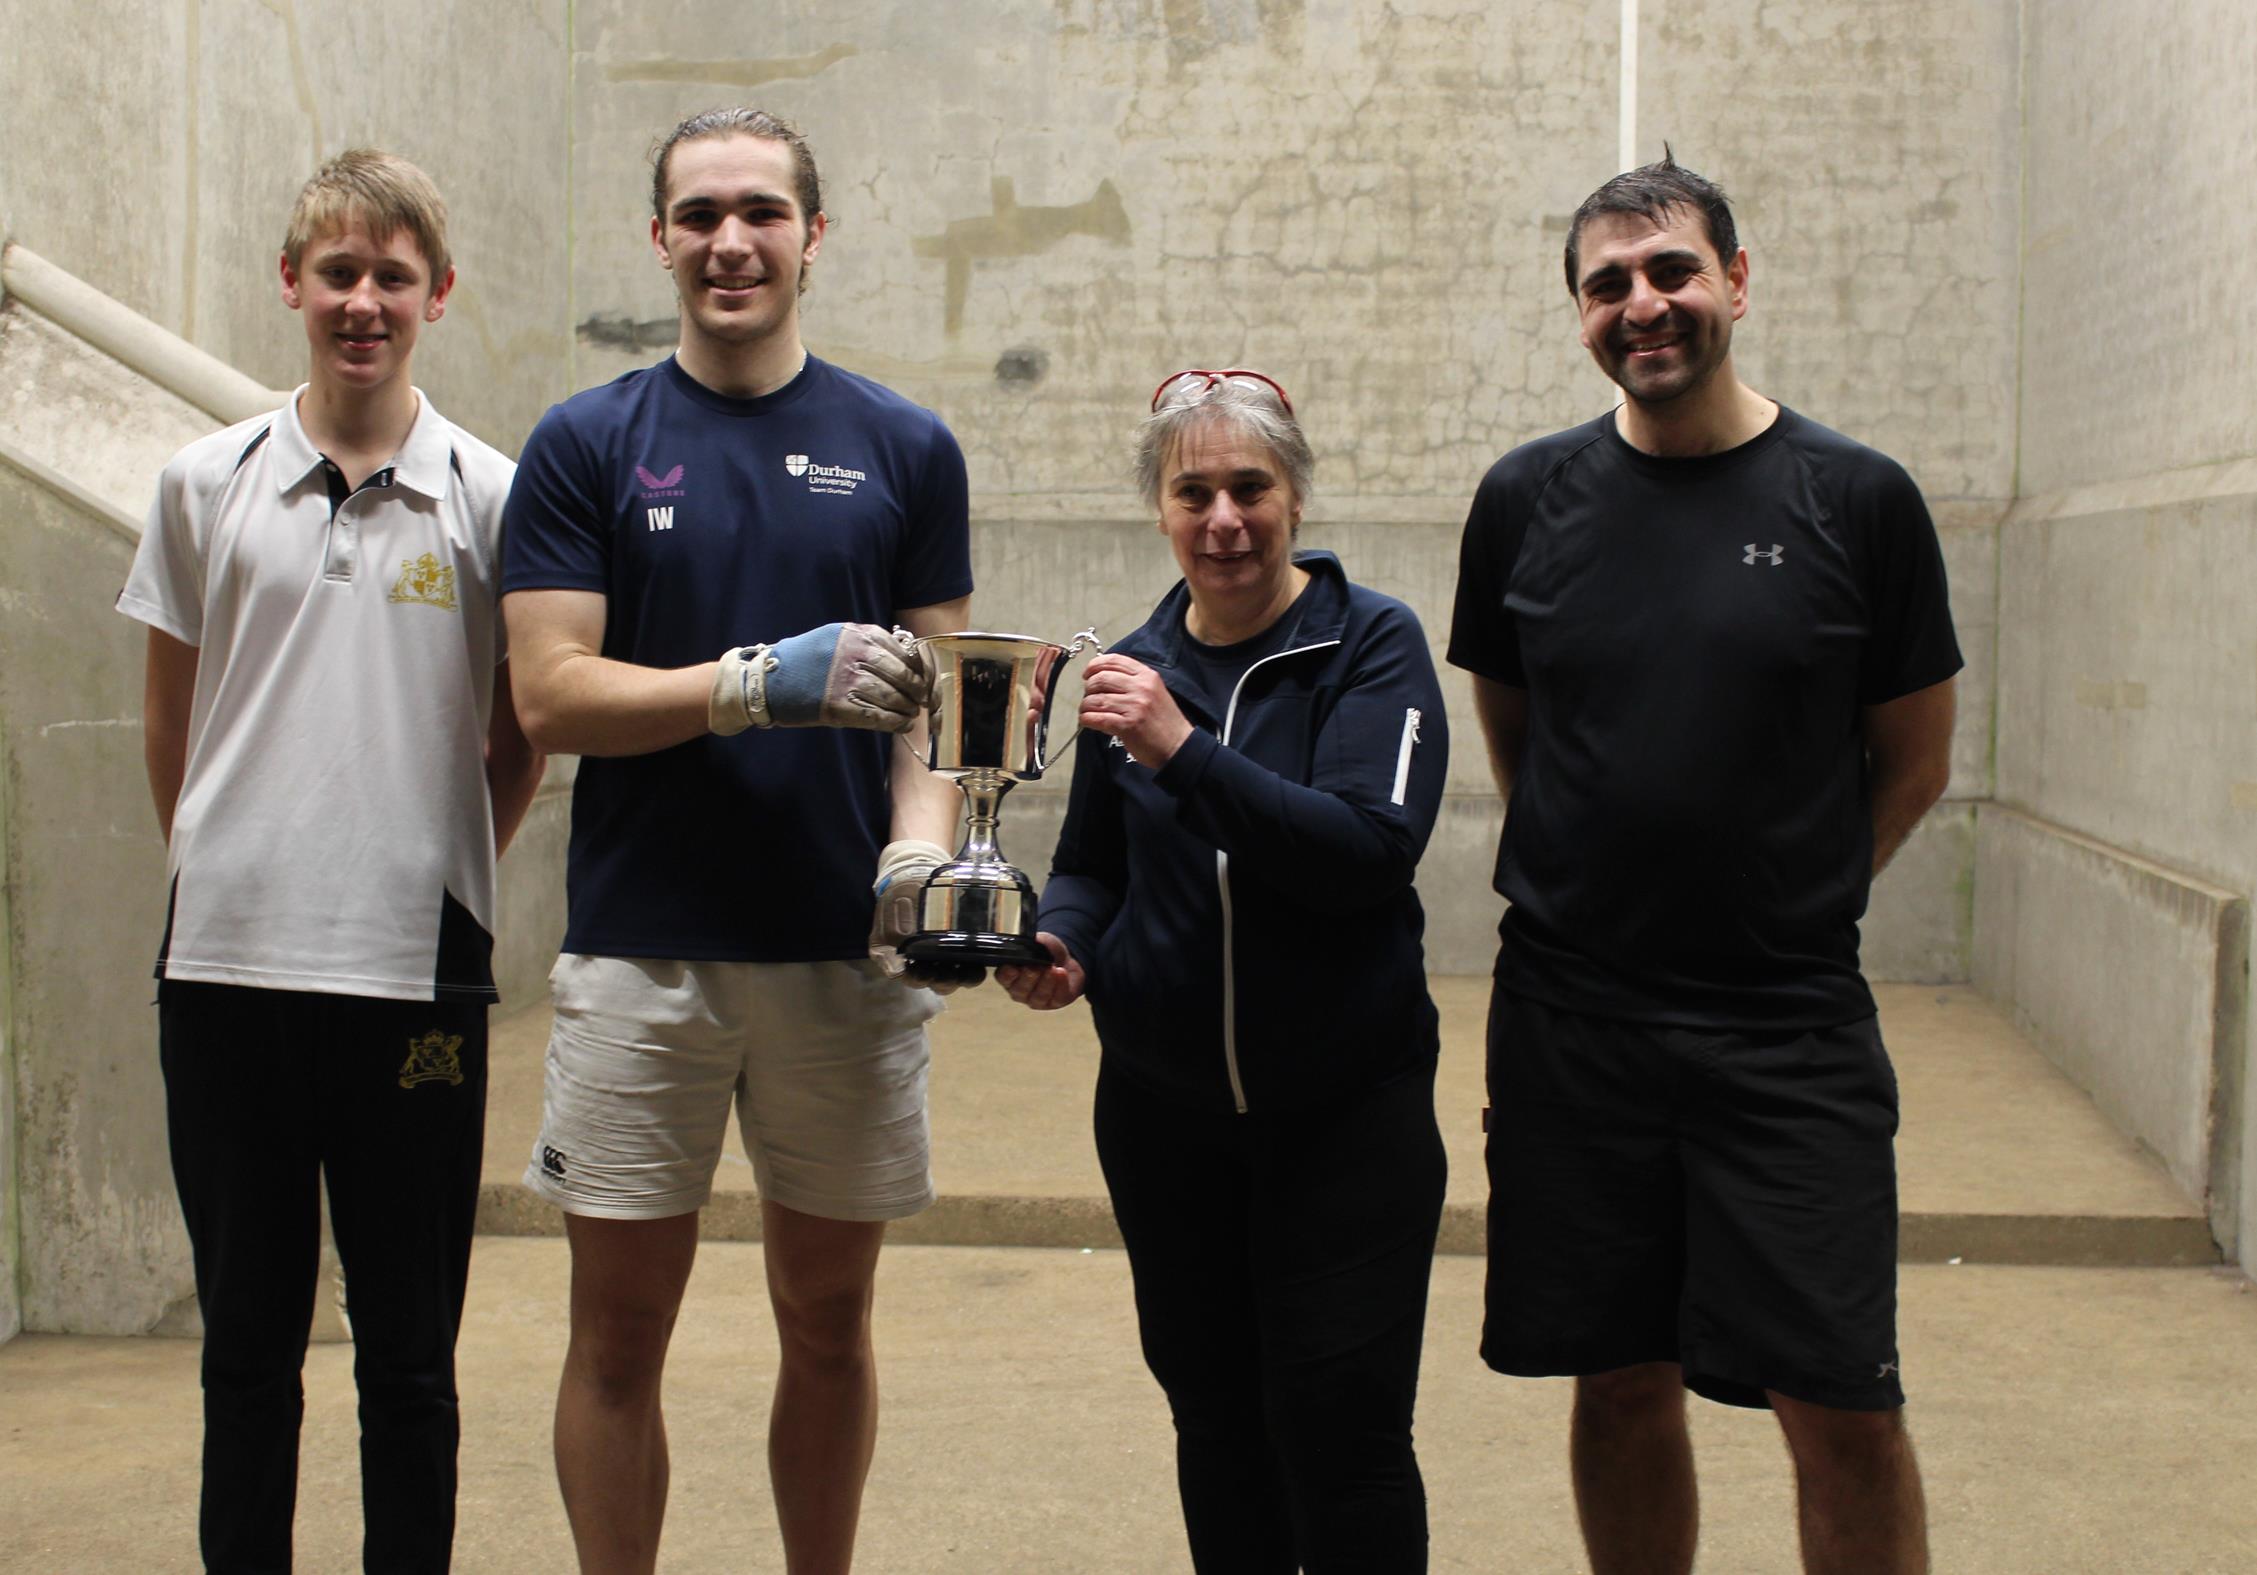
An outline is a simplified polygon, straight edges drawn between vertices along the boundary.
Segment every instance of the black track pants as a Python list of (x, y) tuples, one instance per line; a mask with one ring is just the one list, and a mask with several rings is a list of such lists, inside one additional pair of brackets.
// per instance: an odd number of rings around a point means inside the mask
[(452, 1356), (464, 1299), (481, 1160), (487, 1065), (485, 1005), (434, 1004), (167, 981), (159, 1013), (172, 1163), (188, 1228), (205, 1331), (202, 1365), (205, 1425), (200, 1541), (207, 1569), (231, 1573), (289, 1570), (305, 1354), (319, 1254), (319, 1188), (326, 1179), (334, 1235), (348, 1285), (359, 1398), (366, 1571), (423, 1573), (448, 1569), (453, 1531), (458, 1420)]
[(1223, 1114), (1187, 1110), (1110, 1071), (1100, 1072), (1095, 1109), (1096, 1144), (1132, 1267), (1143, 1352), (1170, 1405), (1178, 1436), (1178, 1478), (1194, 1565), (1203, 1575), (1414, 1574), (1427, 1568), (1426, 1503), (1411, 1436), (1424, 1315), (1446, 1172), (1429, 1064), (1344, 1103), (1308, 1110)]

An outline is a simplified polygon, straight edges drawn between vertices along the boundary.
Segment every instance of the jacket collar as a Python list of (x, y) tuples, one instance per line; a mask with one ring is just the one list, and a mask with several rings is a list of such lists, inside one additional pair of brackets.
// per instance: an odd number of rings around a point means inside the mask
[[(1307, 549), (1294, 551), (1291, 562), (1310, 573), (1310, 583), (1282, 616), (1289, 627), (1286, 649), (1337, 641), (1344, 627), (1348, 609), (1348, 582), (1338, 558), (1327, 550)], [(1147, 622), (1113, 648), (1145, 661), (1165, 674), (1181, 666), (1190, 600), (1186, 584), (1179, 580), (1160, 602)]]

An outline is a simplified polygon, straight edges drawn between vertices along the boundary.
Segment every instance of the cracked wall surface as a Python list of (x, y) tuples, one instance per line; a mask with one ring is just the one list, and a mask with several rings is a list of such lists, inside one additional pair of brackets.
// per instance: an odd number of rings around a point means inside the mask
[[(1996, 627), (1996, 528), (2013, 495), (2018, 202), (2018, 30), (2013, 6), (1969, 6), (1957, 0), (1882, 0), (1850, 8), (1785, 6), (1753, 0), (1645, 0), (1640, 19), (1639, 157), (1659, 157), (1666, 139), (1679, 159), (1724, 184), (1751, 261), (1749, 314), (1734, 337), (1741, 375), (1755, 387), (1901, 461), (1924, 489), (1945, 546), (1955, 620), (1965, 657), (1949, 800), (1964, 805), (1990, 796)], [(1913, 873), (1895, 868), (1874, 895), (1879, 909)]]
[(567, 214), (566, 0), (504, 0), (472, 7), (377, 8), (331, 0), (87, 0), (12, 0), (0, 66), (0, 231), (270, 386), (289, 388), (302, 379), (306, 352), (300, 321), (279, 303), (276, 260), (290, 203), (317, 161), (360, 143), (382, 145), (423, 165), (447, 199), (459, 283), (446, 321), (425, 336), (416, 352), (417, 379), (440, 408), (511, 453), (544, 407), (568, 389), (571, 338), (564, 250)]
[(824, 71), (760, 83), (625, 80), (624, 61), (695, 58), (732, 29), (733, 7), (702, 0), (660, 13), (602, 0), (577, 11), (575, 292), (581, 329), (583, 382), (648, 361), (613, 328), (664, 318), (671, 299), (648, 251), (645, 153), (654, 134), (691, 109), (745, 95), (801, 123), (821, 159), (833, 223), (806, 307), (816, 351), (879, 377), (949, 417), (992, 518), (1048, 513), (1067, 497), (1136, 513), (1124, 479), (1130, 431), (1157, 376), (1184, 364), (1259, 364), (1278, 373), (1307, 412), (1325, 497), (1417, 500), (1396, 510), (1422, 522), (1460, 515), (1480, 472), (1508, 444), (1605, 407), (1549, 285), (1556, 242), (1542, 228), (1604, 174), (1613, 113), (1615, 7), (1601, 0), (1554, 8), (1541, 28), (1490, 7), (1425, 0), (1385, 8), (1242, 3), (1007, 3), (976, 8), (862, 3), (770, 7), (762, 52), (790, 60), (836, 57)]
[[(1567, 215), (1615, 166), (1619, 7), (1605, 0), (1528, 12), (1435, 0), (1376, 7), (1241, 0), (1017, 0), (989, 7), (780, 4), (760, 37), (769, 79), (746, 88), (726, 4), (701, 0), (661, 13), (619, 0), (576, 11), (574, 288), (582, 383), (617, 374), (663, 353), (671, 297), (648, 252), (646, 152), (653, 136), (689, 110), (744, 97), (798, 121), (819, 154), (832, 221), (805, 314), (812, 348), (941, 411), (966, 447), (981, 537), (979, 621), (1062, 633), (1107, 613), (1133, 622), (1173, 575), (1127, 481), (1131, 434), (1158, 376), (1183, 365), (1261, 365), (1291, 388), (1319, 457), (1308, 539), (1345, 531), (1352, 574), (1405, 584), (1438, 646), (1446, 634), (1457, 527), (1478, 477), (1506, 447), (1605, 410), (1612, 392), (1587, 361), (1558, 271)], [(1989, 792), (1996, 521), (2011, 491), (2016, 189), (2014, 10), (1915, 0), (1782, 23), (1778, 6), (1654, 2), (1647, 4), (1642, 122), (1731, 184), (1748, 215), (1759, 289), (1742, 341), (1750, 372), (1769, 392), (1902, 458), (1934, 498), (1969, 662), (1953, 792), (1964, 804)], [(1967, 966), (1971, 814), (1964, 808), (1876, 892), (1867, 958), (1883, 974), (1949, 978)], [(1448, 674), (1457, 739), (1450, 782), (1465, 839), (1427, 860), (1436, 957), (1478, 969), (1497, 915), (1485, 875), (1498, 817), (1463, 684)]]
[[(1159, 375), (1187, 364), (1263, 366), (1291, 388), (1319, 457), (1307, 537), (1419, 610), (1437, 647), (1446, 635), (1457, 531), (1477, 478), (1505, 448), (1604, 411), (1612, 395), (1579, 346), (1558, 266), (1568, 213), (1617, 166), (1620, 0), (1505, 8), (1466, 0), (998, 0), (986, 3), (532, 0), (383, 12), (321, 0), (15, 0), (0, 69), (0, 229), (269, 384), (296, 381), (304, 343), (273, 282), (282, 215), (315, 154), (373, 140), (423, 162), (449, 196), (461, 277), (449, 317), (418, 347), (418, 374), (441, 408), (512, 453), (549, 402), (662, 356), (674, 341), (672, 294), (648, 247), (648, 149), (684, 113), (750, 101), (799, 121), (820, 155), (833, 222), (806, 306), (811, 347), (940, 411), (964, 443), (973, 482), (980, 621), (1061, 636), (1092, 621), (1125, 630), (1174, 576), (1128, 479), (1132, 433)], [(2075, 8), (1997, 0), (1641, 0), (1638, 155), (1675, 149), (1733, 191), (1754, 260), (1753, 309), (1736, 342), (1754, 385), (1905, 462), (1935, 507), (1966, 656), (1952, 798), (1875, 893), (1865, 956), (1886, 977), (1963, 976), (1971, 953), (1981, 802), (1992, 792), (2113, 843), (2246, 891), (2257, 848), (2257, 652), (2248, 633), (2249, 436), (2246, 218), (2216, 177), (2251, 165), (2253, 15), (2236, 0), (2196, 0), (2167, 27), (2131, 0)], [(1422, 879), (1438, 965), (1483, 968), (1498, 904), (1486, 883), (1499, 820), (1461, 676), (1445, 671), (1457, 741), (1444, 820)], [(1007, 845), (1039, 866), (1054, 802), (1017, 794)], [(116, 474), (103, 495), (138, 495), (149, 478)]]

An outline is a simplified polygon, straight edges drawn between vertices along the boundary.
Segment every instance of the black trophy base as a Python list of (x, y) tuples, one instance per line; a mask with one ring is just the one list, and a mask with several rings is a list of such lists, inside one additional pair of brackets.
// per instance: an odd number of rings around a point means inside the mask
[(991, 968), (1006, 965), (1050, 964), (1049, 951), (1031, 937), (965, 931), (924, 932), (903, 942), (899, 955), (913, 963), (957, 964)]

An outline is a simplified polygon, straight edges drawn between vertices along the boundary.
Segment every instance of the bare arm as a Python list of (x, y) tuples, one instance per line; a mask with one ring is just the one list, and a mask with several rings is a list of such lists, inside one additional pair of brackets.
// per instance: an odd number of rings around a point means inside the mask
[(148, 631), (143, 718), (145, 766), (160, 829), (169, 845), (179, 795), (184, 781), (188, 731), (199, 658), (199, 649), (152, 627)]
[(1509, 803), (1525, 745), (1528, 716), (1528, 694), (1526, 690), (1478, 675), (1473, 678), (1475, 706), (1485, 741), (1490, 768), (1502, 802)]
[(519, 722), (513, 699), (510, 663), (502, 663), (495, 669), (491, 716), (485, 748), (485, 770), (492, 807), (497, 858), (505, 850), (518, 830), (542, 779), (547, 757), (532, 747)]
[(532, 747), (540, 752), (620, 757), (648, 753), (700, 737), (708, 731), (708, 702), (717, 663), (707, 662), (679, 669), (656, 669), (606, 658), (600, 655), (608, 614), (607, 596), (599, 592), (546, 588), (512, 592), (502, 598), (515, 684), (515, 712)]
[[(917, 839), (938, 845), (953, 854), (959, 841), (957, 831), (963, 807), (962, 795), (951, 782), (930, 772), (923, 763), (928, 723), (922, 716), (909, 731), (899, 736), (891, 754), (890, 777), (892, 816), (889, 840)], [(895, 621), (919, 637), (963, 631), (969, 624), (969, 597), (898, 612)]]
[(1873, 823), (1873, 871), (1877, 876), (1902, 845), (1923, 815), (1940, 799), (1950, 780), (1950, 751), (1955, 715), (1955, 680), (1946, 681), (1864, 710), (1863, 716)]

